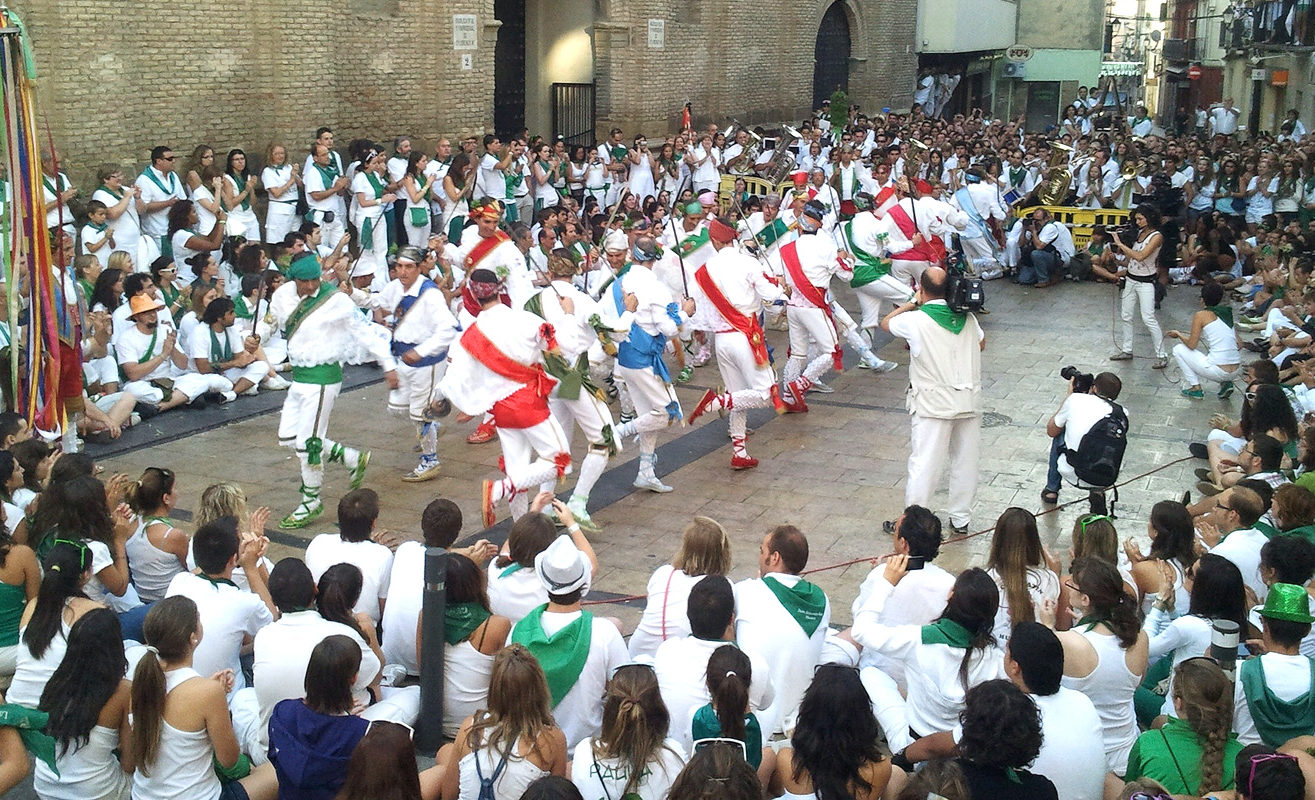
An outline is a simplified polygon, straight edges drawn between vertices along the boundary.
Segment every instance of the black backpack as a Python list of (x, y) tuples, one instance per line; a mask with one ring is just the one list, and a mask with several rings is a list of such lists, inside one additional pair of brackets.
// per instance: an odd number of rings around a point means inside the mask
[(1092, 426), (1083, 436), (1076, 450), (1066, 449), (1066, 457), (1080, 483), (1085, 486), (1103, 488), (1113, 486), (1117, 481), (1127, 444), (1128, 418), (1120, 405), (1111, 401), (1105, 401), (1110, 403), (1111, 411)]

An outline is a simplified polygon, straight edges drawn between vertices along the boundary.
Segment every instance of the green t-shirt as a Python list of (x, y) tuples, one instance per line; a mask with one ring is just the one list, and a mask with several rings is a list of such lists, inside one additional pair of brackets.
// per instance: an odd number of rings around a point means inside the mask
[(1135, 742), (1129, 754), (1127, 773), (1124, 779), (1130, 781), (1140, 777), (1148, 777), (1161, 783), (1172, 795), (1200, 795), (1202, 788), (1207, 791), (1232, 789), (1234, 785), (1234, 761), (1242, 745), (1231, 731), (1225, 744), (1222, 759), (1222, 787), (1199, 787), (1202, 746), (1195, 731), (1185, 722), (1176, 718), (1170, 718), (1163, 728), (1142, 733)]

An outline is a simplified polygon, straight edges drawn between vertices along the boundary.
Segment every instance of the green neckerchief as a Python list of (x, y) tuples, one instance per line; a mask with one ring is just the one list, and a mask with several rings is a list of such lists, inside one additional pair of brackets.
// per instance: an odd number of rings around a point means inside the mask
[(102, 190), (114, 197), (118, 200), (122, 200), (124, 195), (123, 191), (116, 192), (103, 183), (98, 188), (98, 190)]
[(162, 297), (166, 305), (172, 307), (173, 303), (178, 299), (181, 294), (181, 290), (174, 286), (161, 284), (158, 287)]
[(49, 177), (43, 174), (42, 179), (45, 186), (52, 194), (58, 196), (58, 194), (68, 188), (67, 180), (63, 174), (58, 174), (53, 184)]
[(327, 283), (322, 283), (317, 294), (304, 298), (289, 316), (284, 328), (284, 338), (289, 341), (308, 316), (330, 299), (332, 295), (338, 289)]
[(1245, 661), (1240, 667), (1239, 675), (1249, 708), (1258, 733), (1264, 743), (1272, 747), (1277, 747), (1295, 736), (1310, 732), (1315, 725), (1315, 660), (1310, 660), (1312, 687), (1305, 693), (1290, 701), (1285, 701), (1276, 696), (1267, 685), (1259, 657)]
[(384, 194), (385, 185), (373, 172), (367, 171), (364, 173), (374, 192), (374, 199), (380, 200)]
[(211, 584), (217, 589), (222, 585), (226, 585), (238, 588), (237, 584), (230, 579), (226, 578), (215, 577), (208, 575), (203, 572), (196, 573), (196, 575)]
[(610, 148), (610, 152), (613, 159), (618, 160), (624, 159), (628, 156), (629, 152), (628, 148), (623, 145), (617, 145)]
[(826, 610), (826, 597), (820, 588), (808, 581), (801, 579), (792, 587), (787, 587), (774, 577), (767, 576), (762, 579), (765, 586), (770, 589), (785, 609), (800, 626), (806, 635), (811, 638), (820, 625)]
[(1230, 305), (1224, 304), (1219, 305), (1205, 306), (1206, 310), (1213, 312), (1222, 321), (1231, 328), (1234, 322), (1233, 313)]
[(56, 764), (55, 739), (44, 732), (50, 716), (45, 712), (10, 703), (0, 704), (0, 727), (11, 727), (16, 729), (26, 749), (52, 769), (58, 777), (59, 771)]
[(167, 195), (173, 195), (176, 185), (176, 175), (172, 172), (169, 173), (169, 186), (166, 188), (162, 180), (156, 175), (153, 167), (148, 166), (144, 173), (159, 189)]
[(1281, 535), (1290, 536), (1296, 536), (1305, 539), (1315, 544), (1315, 525), (1308, 525), (1299, 527), (1289, 530), (1283, 531)]
[(1108, 616), (1085, 615), (1075, 623), (1074, 627), (1080, 627), (1085, 625), (1088, 631), (1093, 630), (1097, 625), (1104, 624), (1108, 624)]
[(332, 187), (332, 186), (339, 176), (338, 168), (331, 157), (330, 162), (327, 166), (322, 166), (312, 161), (313, 166), (317, 170), (321, 177), (326, 190)]
[(108, 223), (97, 224), (88, 219), (86, 226), (91, 228), (99, 233), (108, 230), (109, 226)]
[(225, 330), (223, 335), (222, 344), (212, 327), (209, 331), (211, 340), (210, 355), (211, 369), (218, 371), (222, 363), (233, 360), (233, 352), (231, 342)]
[(142, 356), (138, 359), (137, 363), (141, 364), (145, 363), (153, 358), (153, 351), (156, 344), (159, 329), (157, 324), (157, 328), (152, 331), (151, 337), (146, 350)]
[(1260, 531), (1268, 539), (1281, 534), (1275, 526), (1270, 523), (1266, 522), (1262, 519), (1257, 521), (1253, 526), (1254, 529)]
[(966, 323), (967, 314), (962, 312), (953, 312), (947, 305), (940, 303), (922, 305), (920, 309), (935, 321), (939, 326), (952, 333), (957, 334), (961, 333)]
[(513, 562), (499, 573), (499, 578), (506, 578), (518, 571), (524, 568), (520, 563)]
[(547, 635), (542, 626), (542, 619), (547, 607), (545, 603), (533, 610), (515, 626), (511, 637), (513, 642), (525, 646), (535, 657), (543, 668), (552, 699), (552, 706), (557, 706), (578, 680), (589, 654), (592, 636), (592, 613), (582, 610), (579, 617), (551, 636)]
[[(862, 249), (853, 238), (853, 220), (843, 223), (843, 234), (856, 260), (850, 285), (853, 289), (872, 283), (890, 272), (891, 262), (873, 255)], [(878, 235), (885, 237), (884, 233)]]
[(254, 311), (248, 306), (244, 296), (239, 295), (234, 302), (235, 308), (235, 317), (243, 319), (251, 319), (254, 315)]
[[(77, 284), (82, 291), (83, 295), (83, 298), (89, 302), (94, 290), (94, 284), (84, 279), (78, 279)], [(0, 326), (7, 329), (7, 324)]]
[(466, 602), (464, 603), (448, 604), (445, 608), (444, 638), (448, 645), (455, 645), (469, 638), (476, 629), (491, 617), (491, 613), (476, 602)]
[(696, 233), (688, 234), (676, 247), (677, 251), (682, 258), (687, 257), (692, 253), (710, 242), (710, 236), (709, 229), (705, 227)]
[(921, 626), (921, 643), (926, 644), (941, 644), (960, 649), (972, 649), (973, 634), (962, 625), (950, 619), (942, 618), (929, 625)]
[(1022, 167), (1014, 168), (1012, 166), (1009, 170), (1009, 181), (1011, 187), (1016, 187), (1021, 185), (1023, 179), (1027, 172), (1026, 168)]
[[(240, 194), (245, 191), (247, 180), (245, 176), (239, 173), (228, 173), (228, 177), (232, 179), (237, 187), (237, 193)], [(250, 210), (249, 196), (241, 201), (240, 206), (243, 210)]]

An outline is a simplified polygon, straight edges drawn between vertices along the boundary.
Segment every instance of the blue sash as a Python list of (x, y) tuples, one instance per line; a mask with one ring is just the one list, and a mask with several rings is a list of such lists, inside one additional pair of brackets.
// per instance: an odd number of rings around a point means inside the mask
[[(670, 373), (662, 357), (667, 338), (661, 334), (650, 334), (642, 329), (637, 323), (633, 323), (626, 340), (617, 343), (617, 363), (621, 366), (633, 369), (650, 369), (666, 383), (670, 383)], [(625, 313), (624, 294), (621, 280), (614, 280), (611, 289), (612, 299), (619, 315)]]
[(986, 222), (980, 215), (966, 186), (955, 192), (955, 197), (961, 209), (984, 238), (989, 242), (991, 251), (995, 257), (999, 258), (999, 246)]
[[(431, 280), (425, 277), (421, 284), (420, 290), (414, 295), (405, 295), (398, 304), (395, 314), (395, 327), (407, 314), (424, 293), (432, 289), (437, 290), (437, 285)], [(447, 350), (445, 349), (439, 353), (432, 356), (422, 358), (415, 364), (408, 365), (416, 368), (431, 366), (441, 363), (447, 358)], [(390, 344), (390, 348), (392, 355), (399, 358), (405, 353), (415, 348), (417, 344), (401, 342), (394, 339)]]

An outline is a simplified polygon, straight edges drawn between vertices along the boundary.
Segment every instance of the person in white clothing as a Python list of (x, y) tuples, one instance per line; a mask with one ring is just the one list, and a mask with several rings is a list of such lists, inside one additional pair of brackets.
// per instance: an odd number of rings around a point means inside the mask
[[(596, 618), (589, 612), (581, 610), (580, 602), (590, 574), (574, 544), (566, 537), (560, 537), (535, 558), (534, 570), (548, 593), (548, 601), (517, 623), (512, 632), (511, 641), (524, 646), (543, 666), (553, 704), (553, 715), (565, 734), (568, 748), (573, 748), (588, 736), (597, 736), (602, 730), (602, 710), (597, 700), (603, 694), (608, 676), (629, 659), (619, 629), (610, 621)], [(588, 640), (588, 649), (577, 646), (582, 637)]]
[(1233, 727), (1242, 745), (1263, 743), (1271, 747), (1279, 747), (1296, 736), (1308, 736), (1315, 732), (1315, 711), (1310, 703), (1315, 687), (1315, 661), (1299, 653), (1301, 642), (1310, 632), (1315, 619), (1310, 612), (1310, 599), (1304, 588), (1293, 584), (1277, 583), (1272, 586), (1260, 614), (1263, 630), (1264, 654), (1240, 664), (1235, 685)]
[[(1224, 288), (1219, 283), (1210, 282), (1201, 287), (1202, 309), (1193, 315), (1191, 332), (1186, 334), (1177, 330), (1168, 330), (1164, 336), (1181, 340), (1173, 348), (1172, 353), (1183, 374), (1185, 387), (1179, 392), (1187, 397), (1200, 399), (1204, 396), (1201, 379), (1213, 380), (1220, 384), (1218, 397), (1225, 398), (1232, 394), (1240, 360), (1236, 333), (1232, 326), (1232, 308), (1223, 302)], [(1195, 349), (1199, 343), (1207, 345), (1205, 354)]]
[(265, 221), (264, 240), (268, 245), (279, 246), (283, 244), (288, 234), (298, 229), (301, 225), (296, 213), (302, 190), (302, 178), (299, 166), (290, 163), (286, 147), (280, 143), (275, 142), (270, 144), (266, 152), (265, 166), (260, 174), (260, 184), (265, 187), (268, 197), (267, 215)]
[(312, 221), (320, 226), (322, 241), (325, 247), (335, 248), (344, 236), (347, 208), (344, 197), (352, 183), (342, 172), (341, 160), (328, 144), (316, 143), (312, 148), (304, 174), (306, 197)]
[[(801, 413), (809, 411), (803, 395), (828, 369), (843, 370), (843, 352), (839, 343), (837, 327), (828, 297), (832, 275), (839, 274), (847, 279), (853, 269), (830, 235), (818, 233), (827, 212), (820, 202), (808, 201), (798, 219), (800, 236), (779, 249), (778, 258), (788, 291), (789, 357), (782, 373), (782, 400), (787, 411)], [(808, 356), (812, 351), (819, 354), (810, 360)]]
[[(910, 300), (913, 292), (908, 284), (892, 275), (891, 253), (902, 253), (913, 247), (889, 213), (890, 209), (897, 201), (897, 191), (892, 185), (881, 189), (875, 197), (867, 192), (856, 193), (854, 200), (856, 211), (854, 218), (840, 225), (846, 248), (854, 258), (853, 275), (850, 286), (858, 298), (861, 314), (858, 334), (869, 350), (881, 321), (883, 305), (897, 306)], [(892, 370), (895, 365), (864, 352), (859, 366), (881, 372)], [(853, 345), (853, 337), (847, 331), (847, 340)]]
[(691, 170), (691, 177), (692, 187), (696, 194), (706, 191), (714, 191), (718, 188), (720, 181), (719, 165), (721, 158), (721, 153), (719, 149), (713, 146), (713, 136), (705, 132), (698, 141), (698, 145), (689, 153), (685, 155), (684, 160)]
[[(734, 636), (736, 601), (731, 583), (722, 575), (707, 575), (691, 587), (685, 609), (691, 631), (688, 635), (671, 637), (660, 645), (652, 659), (663, 701), (670, 714), (669, 735), (688, 750), (692, 745), (692, 720), (696, 711), (711, 700), (706, 674), (708, 662), (714, 652)], [(749, 704), (756, 712), (769, 707), (776, 697), (767, 662), (757, 652), (745, 651), (750, 660), (752, 675), (749, 688)]]
[(387, 546), (374, 541), (374, 528), (379, 512), (379, 497), (372, 489), (354, 489), (342, 497), (337, 508), (339, 533), (318, 534), (306, 547), (305, 556), (306, 563), (316, 583), (328, 568), (339, 563), (351, 563), (361, 570), (363, 578), (361, 596), (353, 612), (367, 614), (378, 624), (386, 604), (393, 559), (393, 554)]
[[(236, 517), (222, 517), (197, 531), (193, 538), (193, 552), (198, 568), (198, 573), (179, 573), (171, 582), (165, 597), (185, 596), (195, 603), (206, 635), (197, 648), (194, 663), (201, 673), (212, 674), (224, 670), (233, 670), (234, 689), (244, 687), (239, 657), (244, 637), (252, 636), (275, 620), (278, 612), (267, 590), (267, 572), (261, 561), (269, 541), (262, 536), (243, 536), (240, 541)], [(251, 591), (242, 591), (231, 580), (232, 572), (238, 565), (242, 566)]]
[(188, 345), (190, 365), (198, 374), (222, 376), (232, 384), (232, 391), (239, 395), (255, 395), (262, 385), (271, 389), (287, 387), (287, 382), (272, 373), (269, 364), (261, 358), (258, 340), (249, 336), (244, 338), (236, 327), (235, 304), (225, 296), (213, 300), (206, 306), (200, 321), (189, 336)]
[(1268, 587), (1261, 574), (1262, 549), (1268, 544), (1270, 536), (1255, 527), (1266, 511), (1266, 505), (1258, 493), (1246, 486), (1234, 486), (1229, 491), (1227, 502), (1220, 502), (1209, 512), (1196, 518), (1195, 524), (1201, 538), (1209, 548), (1209, 552), (1227, 559), (1239, 569), (1246, 586), (1262, 604), (1268, 594)]
[(1240, 110), (1236, 108), (1232, 97), (1224, 97), (1221, 103), (1212, 104), (1209, 111), (1209, 119), (1212, 136), (1218, 135), (1231, 136), (1237, 131), (1240, 114)]
[(881, 328), (908, 341), (910, 349), (910, 386), (906, 404), (912, 418), (905, 505), (929, 506), (946, 459), (950, 460), (949, 511), (951, 526), (956, 535), (967, 532), (977, 481), (978, 444), (981, 420), (981, 352), (986, 346), (985, 336), (973, 314), (953, 311), (944, 302), (948, 276), (944, 270), (936, 266), (923, 272), (915, 302), (902, 304), (881, 320)]
[(1161, 222), (1161, 214), (1155, 206), (1143, 202), (1134, 210), (1132, 217), (1138, 229), (1136, 240), (1129, 244), (1116, 234), (1111, 239), (1112, 247), (1127, 258), (1115, 276), (1125, 280), (1122, 295), (1120, 350), (1109, 358), (1113, 361), (1131, 360), (1133, 356), (1133, 313), (1139, 306), (1142, 321), (1150, 335), (1156, 358), (1152, 369), (1164, 369), (1168, 363), (1160, 325), (1155, 315), (1154, 300), (1154, 282), (1159, 280), (1158, 255), (1165, 240), (1158, 228)]
[(647, 599), (643, 614), (629, 640), (629, 651), (632, 659), (652, 657), (664, 641), (690, 635), (690, 622), (687, 612), (688, 598), (693, 587), (707, 575), (724, 575), (729, 571), (731, 560), (729, 537), (721, 524), (706, 516), (695, 516), (683, 532), (680, 548), (670, 563), (659, 567), (654, 571), (647, 584)]
[(167, 146), (157, 146), (151, 150), (151, 163), (137, 178), (134, 185), (139, 191), (135, 201), (140, 220), (142, 235), (154, 239), (163, 255), (172, 255), (171, 246), (168, 241), (168, 216), (170, 208), (178, 201), (186, 199), (185, 188), (173, 170), (175, 157), (171, 148)]
[[(139, 248), (142, 232), (137, 203), (141, 193), (140, 187), (133, 185), (124, 186), (124, 171), (116, 165), (105, 165), (98, 170), (100, 185), (90, 197), (106, 205), (108, 220), (114, 243), (111, 252), (125, 252), (144, 268), (150, 261), (140, 257)], [(158, 250), (158, 239), (154, 245)]]
[(71, 236), (76, 233), (73, 211), (68, 204), (79, 195), (79, 190), (71, 182), (65, 172), (56, 170), (56, 160), (54, 155), (48, 151), (42, 154), (42, 193), (46, 211), (46, 227), (51, 230), (61, 228)]
[(397, 194), (387, 189), (389, 183), (386, 169), (387, 155), (374, 146), (361, 154), (351, 186), (352, 197), (351, 220), (357, 231), (357, 239), (360, 249), (360, 257), (352, 268), (352, 280), (362, 279), (362, 288), (371, 287), (377, 292), (388, 282), (388, 270), (386, 260), (388, 245), (386, 214), (389, 207), (397, 199)]
[(803, 533), (795, 526), (783, 525), (773, 529), (763, 538), (758, 559), (759, 577), (742, 581), (735, 586), (736, 610), (736, 642), (752, 656), (756, 655), (764, 661), (774, 690), (774, 701), (758, 715), (765, 736), (791, 728), (799, 704), (812, 677), (813, 668), (819, 663), (831, 614), (830, 602), (821, 589), (800, 576), (808, 562), (808, 542)]
[(127, 379), (123, 389), (141, 401), (155, 405), (162, 411), (195, 401), (208, 392), (219, 392), (226, 402), (236, 399), (232, 383), (224, 376), (216, 374), (206, 375), (186, 370), (188, 356), (176, 348), (176, 331), (159, 323), (159, 312), (164, 309), (164, 305), (143, 293), (135, 296), (129, 301), (131, 326), (114, 338), (114, 347), (119, 364)]
[[(1041, 496), (1042, 503), (1051, 504), (1057, 503), (1062, 482), (1081, 488), (1104, 490), (1106, 486), (1092, 486), (1079, 479), (1071, 460), (1076, 457), (1083, 439), (1099, 421), (1108, 417), (1127, 419), (1126, 411), (1115, 401), (1121, 392), (1122, 382), (1117, 376), (1108, 371), (1094, 376), (1086, 392), (1075, 392), (1076, 378), (1070, 380), (1068, 392), (1062, 405), (1047, 422), (1047, 434), (1052, 437), (1047, 482)], [(1094, 490), (1090, 496), (1093, 513), (1102, 513), (1103, 494)]]
[[(529, 511), (513, 522), (507, 540), (497, 558), (489, 562), (487, 585), (492, 613), (509, 618), (514, 625), (535, 609), (548, 601), (547, 593), (532, 567), (541, 552), (547, 549), (559, 536), (551, 519), (539, 510), (551, 500), (554, 510), (559, 511), (566, 506), (544, 491), (536, 498)], [(597, 559), (589, 543), (578, 526), (573, 530), (568, 526), (569, 537), (575, 545), (582, 563), (590, 576), (585, 588), (598, 568)]]
[(954, 202), (968, 217), (969, 223), (960, 233), (960, 243), (972, 270), (978, 275), (986, 277), (999, 274), (1001, 270), (999, 247), (994, 237), (994, 232), (990, 225), (990, 220), (995, 220), (997, 225), (1002, 224), (1007, 212), (1001, 202), (999, 188), (987, 181), (985, 170), (975, 166), (965, 172), (966, 185), (954, 193)]

